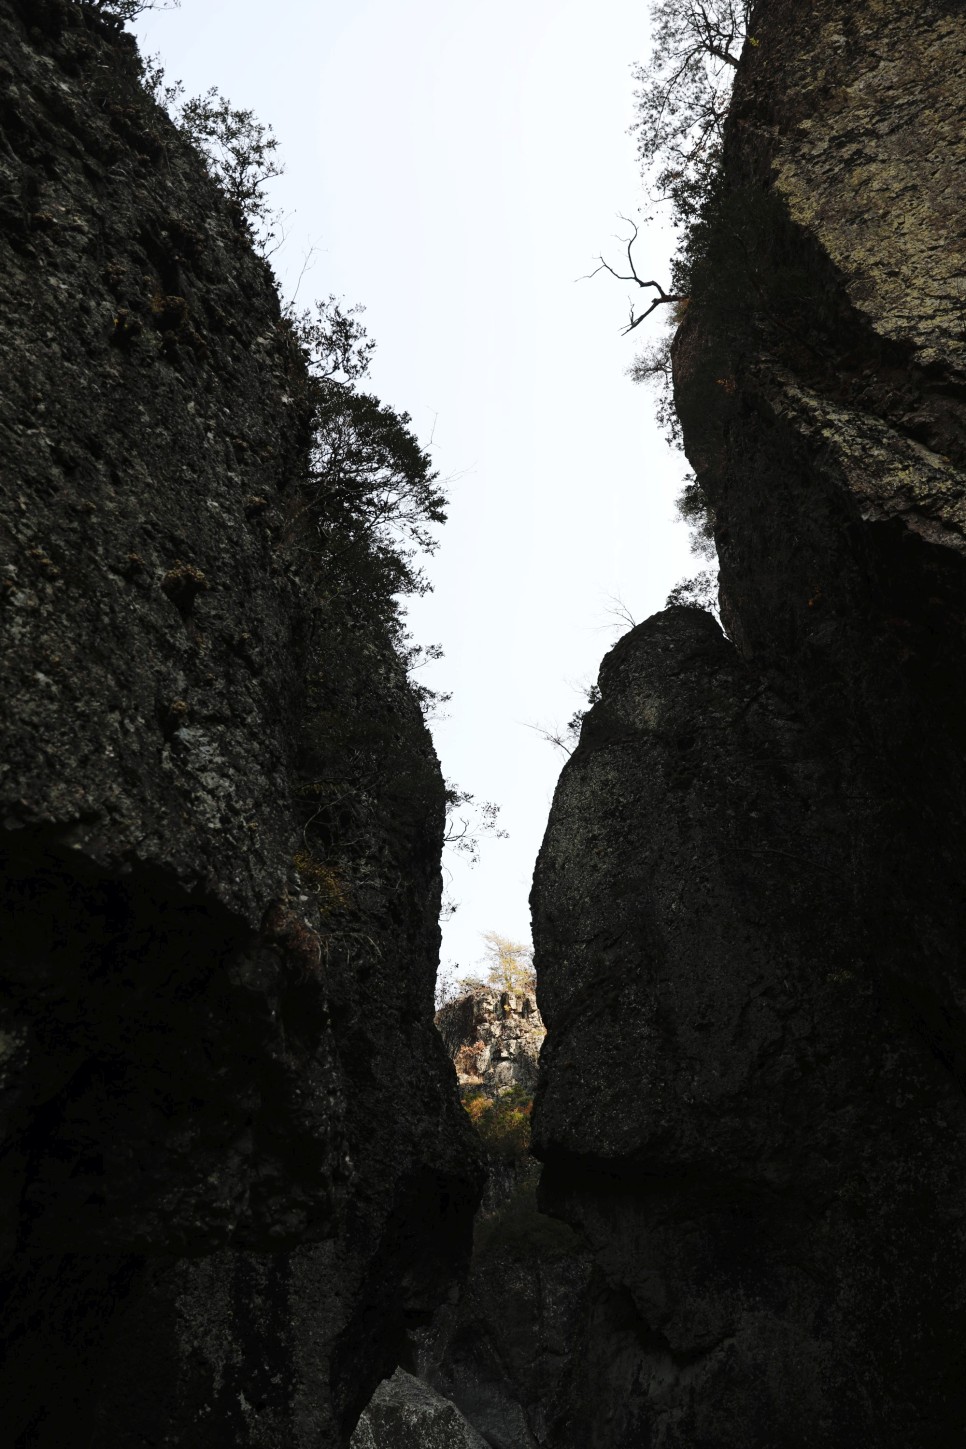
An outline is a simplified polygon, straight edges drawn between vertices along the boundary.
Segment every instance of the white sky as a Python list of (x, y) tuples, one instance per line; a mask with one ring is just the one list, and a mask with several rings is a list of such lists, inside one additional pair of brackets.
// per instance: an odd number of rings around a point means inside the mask
[[(161, 53), (169, 80), (182, 79), (190, 95), (214, 87), (273, 127), (286, 169), (272, 200), (288, 214), (286, 245), (272, 261), (288, 294), (312, 245), (316, 255), (299, 291), (298, 306), (332, 293), (366, 306), (365, 323), (378, 344), (371, 387), (387, 403), (410, 412), (443, 477), (452, 477), (449, 520), (428, 570), (436, 591), (409, 610), (417, 641), (442, 643), (446, 657), (422, 677), (454, 696), (433, 732), (446, 776), (481, 799), (497, 801), (510, 839), (486, 843), (476, 868), (449, 860), (458, 911), (445, 927), (442, 959), (468, 969), (480, 960), (484, 929), (528, 941), (530, 879), (563, 757), (527, 725), (560, 725), (583, 703), (573, 685), (594, 682), (601, 657), (621, 632), (608, 621), (608, 596), (620, 596), (638, 621), (660, 608), (675, 582), (700, 570), (672, 507), (684, 464), (659, 437), (649, 394), (624, 376), (645, 330), (622, 338), (629, 289), (606, 277), (578, 282), (602, 249), (619, 262), (619, 213), (634, 215), (643, 200), (634, 154), (632, 62), (646, 57), (646, 5), (639, 0), (398, 0), (184, 0), (181, 11), (147, 14), (137, 23), (144, 51)], [(666, 278), (670, 240), (654, 230), (643, 235), (636, 254), (640, 275)]]

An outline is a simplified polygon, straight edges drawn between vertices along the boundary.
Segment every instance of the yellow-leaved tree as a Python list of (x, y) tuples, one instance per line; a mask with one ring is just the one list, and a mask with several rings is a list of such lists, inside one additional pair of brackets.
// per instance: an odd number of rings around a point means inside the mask
[(494, 931), (488, 931), (481, 934), (485, 944), (484, 960), (487, 970), (485, 984), (495, 989), (517, 992), (534, 989), (536, 980), (533, 964), (533, 952), (530, 946), (514, 942)]

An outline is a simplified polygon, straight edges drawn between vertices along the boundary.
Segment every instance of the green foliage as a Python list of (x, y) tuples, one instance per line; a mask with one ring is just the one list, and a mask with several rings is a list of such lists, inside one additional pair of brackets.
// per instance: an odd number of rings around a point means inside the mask
[(376, 346), (359, 319), (365, 310), (360, 304), (345, 309), (333, 294), (326, 299), (317, 301), (312, 306), (297, 313), (291, 309), (287, 312), (287, 321), (294, 331), (303, 350), (308, 370), (313, 377), (328, 382), (354, 383), (367, 375)]
[[(393, 409), (359, 384), (366, 378), (376, 346), (361, 321), (362, 307), (345, 307), (332, 295), (299, 312), (288, 309), (284, 321), (302, 352), (308, 374), (305, 402), (311, 417), (311, 445), (300, 514), (312, 516), (328, 592), (383, 624), (407, 665), (427, 657), (404, 631), (399, 597), (426, 592), (428, 586), (417, 562), (419, 554), (433, 552), (438, 544), (430, 529), (445, 521), (445, 497), (428, 454), (412, 431), (410, 414)], [(143, 83), (204, 158), (207, 167), (264, 253), (275, 234), (278, 218), (268, 204), (267, 187), (282, 171), (275, 134), (250, 111), (235, 106), (213, 87), (202, 96), (186, 99), (180, 81), (166, 86), (163, 67), (154, 59), (143, 64)], [(428, 703), (439, 697), (425, 687), (417, 692)]]
[[(647, 312), (630, 319), (633, 328), (661, 303), (673, 303), (674, 313), (661, 335), (642, 350), (628, 371), (633, 380), (651, 387), (655, 396), (657, 420), (671, 446), (682, 447), (682, 438), (673, 395), (671, 346), (676, 328), (691, 300), (707, 287), (709, 245), (721, 222), (720, 173), (723, 136), (735, 70), (745, 43), (757, 44), (748, 31), (754, 0), (655, 0), (651, 7), (652, 49), (648, 62), (635, 68), (637, 116), (634, 128), (642, 170), (652, 201), (667, 203), (679, 239), (667, 291), (655, 283), (640, 283), (628, 248), (631, 271), (640, 285), (656, 287), (658, 293)], [(692, 551), (710, 561), (715, 555), (713, 511), (695, 476), (688, 476), (675, 505), (690, 532)], [(713, 573), (706, 571), (678, 585), (667, 601), (714, 609)], [(727, 281), (718, 274), (711, 285), (726, 290)]]
[(675, 502), (677, 512), (689, 529), (692, 553), (709, 561), (714, 559), (716, 555), (714, 536), (714, 514), (706, 495), (694, 474), (689, 474)]
[(311, 481), (317, 486), (322, 537), (335, 540), (333, 554), (364, 546), (378, 563), (391, 594), (425, 592), (425, 583), (412, 561), (417, 551), (432, 553), (438, 545), (428, 526), (445, 522), (445, 500), (429, 458), (411, 430), (409, 413), (398, 413), (370, 393), (357, 391), (354, 387), (316, 380), (313, 395), (315, 405), (314, 438), (310, 470)]
[(480, 1091), (469, 1092), (463, 1099), (463, 1106), (487, 1149), (495, 1155), (510, 1158), (524, 1157), (528, 1154), (530, 1143), (530, 1121), (533, 1103), (532, 1097), (522, 1088), (513, 1087), (494, 1098)]
[(353, 598), (380, 613), (401, 650), (413, 664), (425, 657), (403, 630), (398, 596), (425, 592), (428, 587), (416, 561), (418, 553), (433, 553), (438, 543), (430, 528), (445, 521), (445, 497), (429, 456), (412, 431), (410, 414), (394, 410), (357, 385), (366, 377), (375, 347), (360, 320), (361, 307), (346, 309), (333, 297), (300, 314), (289, 314), (286, 321), (301, 348), (309, 374), (308, 389), (312, 437), (304, 497), (306, 510), (313, 515), (330, 581), (344, 598)]
[[(278, 142), (269, 125), (262, 124), (252, 111), (236, 107), (214, 87), (202, 95), (186, 99), (182, 82), (167, 83), (165, 70), (157, 55), (141, 59), (141, 83), (200, 154), (208, 171), (236, 210), (240, 223), (248, 229), (259, 252), (265, 257), (272, 251), (282, 217), (268, 205), (267, 186), (285, 171), (277, 155)], [(132, 13), (166, 5), (138, 4)]]
[[(429, 455), (414, 434), (409, 413), (392, 408), (363, 386), (376, 347), (361, 321), (361, 306), (346, 307), (332, 294), (299, 311), (287, 307), (282, 320), (302, 354), (307, 377), (298, 399), (309, 418), (308, 464), (297, 505), (288, 516), (284, 547), (306, 567), (328, 612), (327, 633), (330, 657), (349, 656), (374, 627), (383, 630), (407, 675), (442, 653), (439, 646), (416, 645), (406, 628), (402, 599), (429, 590), (418, 559), (438, 547), (433, 529), (444, 522), (446, 498)], [(205, 159), (207, 167), (262, 253), (268, 252), (280, 220), (267, 203), (267, 186), (283, 171), (272, 129), (213, 89), (187, 100), (181, 83), (166, 84), (163, 66), (154, 58), (142, 63), (143, 84)], [(383, 767), (392, 754), (391, 740), (380, 750), (341, 729), (328, 739), (326, 770), (313, 769), (309, 785), (316, 808), (306, 828), (302, 870), (330, 871), (326, 849), (348, 827), (366, 793), (385, 786)], [(499, 807), (447, 786), (447, 843), (476, 861), (482, 835), (506, 836), (496, 825)], [(413, 693), (426, 718), (450, 697), (410, 678)], [(426, 782), (398, 778), (398, 788), (422, 797)], [(311, 876), (333, 897), (328, 874)], [(131, 15), (153, 5), (130, 2)]]
[[(289, 313), (285, 320), (302, 351), (308, 373), (307, 400), (311, 415), (311, 446), (300, 511), (311, 521), (311, 550), (321, 585), (345, 618), (380, 624), (390, 639), (425, 718), (429, 718), (450, 696), (413, 679), (414, 671), (443, 655), (439, 645), (416, 645), (406, 627), (403, 598), (424, 593), (429, 587), (419, 565), (420, 556), (432, 553), (438, 544), (433, 530), (445, 521), (445, 496), (429, 455), (412, 432), (410, 414), (392, 409), (363, 387), (375, 348), (361, 320), (362, 307), (346, 308), (332, 296), (299, 313)], [(481, 839), (507, 836), (497, 823), (499, 807), (447, 783), (445, 790), (446, 823), (444, 845), (477, 863)], [(457, 908), (447, 897), (443, 911), (449, 915)]]
[(235, 107), (214, 88), (201, 95), (182, 102), (174, 115), (175, 121), (204, 157), (209, 171), (238, 210), (264, 253), (276, 236), (279, 216), (270, 209), (266, 194), (267, 184), (285, 170), (276, 156), (278, 143), (270, 127), (259, 122), (252, 111)]
[[(670, 219), (679, 236), (679, 248), (671, 263), (670, 286), (638, 277), (632, 254), (637, 227), (627, 244), (629, 275), (620, 275), (601, 258), (602, 269), (652, 292), (649, 306), (639, 315), (632, 309), (628, 330), (633, 330), (659, 307), (672, 306), (677, 324), (691, 296), (695, 257), (703, 251), (720, 168), (722, 141), (735, 71), (744, 43), (757, 44), (748, 34), (753, 0), (655, 0), (651, 7), (652, 49), (648, 63), (635, 66), (637, 118), (634, 125), (642, 171), (650, 201), (670, 207)], [(656, 387), (658, 420), (672, 444), (681, 444), (671, 389), (670, 348), (672, 328), (640, 354), (629, 371), (633, 379)]]
[(655, 399), (655, 416), (669, 446), (682, 447), (680, 424), (674, 404), (671, 351), (673, 330), (667, 326), (658, 338), (646, 345), (627, 370), (627, 374), (634, 382), (651, 388)]
[[(413, 675), (425, 664), (441, 659), (443, 655), (442, 645), (437, 644), (423, 645), (415, 643), (410, 633), (404, 630), (398, 636), (396, 644), (397, 651), (409, 678), (412, 691), (427, 722), (437, 718), (447, 718), (438, 712), (452, 699), (452, 693), (435, 689), (416, 679)], [(447, 843), (452, 843), (451, 831), (453, 827), (452, 809), (455, 798), (473, 801), (473, 795), (457, 792), (447, 785), (446, 792), (447, 820)], [(472, 853), (472, 860), (475, 864), (479, 856)], [(492, 807), (498, 814), (499, 807)], [(499, 836), (506, 833), (496, 831)]]

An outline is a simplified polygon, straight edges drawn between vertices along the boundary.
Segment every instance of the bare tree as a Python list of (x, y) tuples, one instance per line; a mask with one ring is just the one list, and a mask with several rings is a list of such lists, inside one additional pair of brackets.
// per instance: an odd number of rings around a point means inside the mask
[(632, 229), (632, 235), (626, 242), (626, 250), (629, 274), (623, 274), (616, 271), (602, 256), (598, 258), (599, 265), (588, 276), (592, 277), (604, 271), (621, 281), (631, 282), (643, 289), (653, 289), (657, 294), (650, 299), (650, 305), (642, 312), (637, 314), (633, 301), (631, 301), (629, 319), (623, 331), (625, 335), (636, 328), (658, 308), (665, 305), (687, 302), (687, 296), (678, 292), (667, 292), (659, 281), (653, 279), (645, 280), (639, 276), (633, 259), (632, 248), (639, 235), (637, 224), (622, 215), (621, 220), (625, 221)]
[[(597, 683), (579, 687), (585, 701), (584, 707), (576, 709), (568, 721), (563, 726), (549, 726), (527, 723), (525, 727), (534, 731), (544, 740), (568, 756), (572, 755), (579, 742), (584, 719), (589, 711), (600, 699), (600, 691)], [(621, 628), (628, 621), (633, 628), (636, 622), (621, 600), (611, 601), (619, 607), (611, 610), (615, 618), (621, 620)]]

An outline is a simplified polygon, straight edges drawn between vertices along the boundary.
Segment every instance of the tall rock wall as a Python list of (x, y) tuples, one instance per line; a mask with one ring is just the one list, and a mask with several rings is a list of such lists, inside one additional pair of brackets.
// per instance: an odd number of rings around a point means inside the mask
[(943, 1448), (962, 1442), (966, 1405), (960, 1362), (966, 1334), (966, 1110), (963, 1099), (966, 800), (964, 680), (966, 425), (963, 88), (966, 16), (960, 4), (761, 0), (738, 78), (710, 235), (674, 351), (676, 394), (689, 456), (715, 514), (728, 642), (706, 614), (671, 609), (631, 631), (603, 662), (600, 699), (560, 780), (534, 883), (533, 911), (540, 1008), (548, 1029), (534, 1121), (544, 1206), (580, 1227), (601, 1274), (558, 1422), (559, 1445), (674, 1449)]
[(376, 1382), (397, 1363), (407, 1328), (428, 1318), (465, 1260), (480, 1174), (450, 1065), (432, 1023), (444, 801), (439, 768), (416, 702), (384, 631), (328, 588), (303, 479), (309, 430), (303, 360), (280, 314), (270, 272), (197, 156), (140, 88), (133, 43), (72, 0), (3, 0), (0, 4), (0, 457), (0, 638), (4, 682), (0, 758), (2, 1140), (0, 1257), (4, 1297), (1, 1400), (5, 1442), (53, 1449), (68, 1442), (303, 1447), (345, 1443)]

